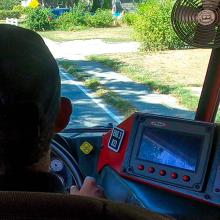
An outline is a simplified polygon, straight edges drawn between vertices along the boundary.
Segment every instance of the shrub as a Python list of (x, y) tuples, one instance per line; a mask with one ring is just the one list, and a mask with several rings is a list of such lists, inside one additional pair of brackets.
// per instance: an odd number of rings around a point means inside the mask
[(135, 38), (142, 42), (142, 48), (145, 50), (160, 50), (173, 49), (182, 48), (186, 46), (177, 36), (172, 27), (171, 22), (171, 13), (173, 5), (174, 0), (148, 0), (148, 1), (139, 5), (137, 13), (135, 17), (133, 17), (134, 20), (130, 23), (133, 25), (135, 32)]
[(122, 18), (123, 23), (125, 23), (129, 26), (133, 25), (134, 22), (137, 16), (137, 14), (135, 13), (125, 13), (125, 14)]
[(111, 26), (113, 22), (113, 18), (110, 10), (105, 10), (97, 9), (97, 10), (94, 15), (92, 15), (89, 13), (86, 14), (85, 17), (86, 22), (87, 26), (94, 27), (107, 27)]
[(20, 12), (20, 14), (24, 14), (25, 10), (25, 7), (24, 7), (20, 4), (18, 5), (13, 6), (13, 9), (11, 10), (16, 11)]
[(46, 8), (39, 8), (30, 10), (29, 11), (27, 14), (26, 23), (27, 27), (33, 30), (38, 31), (52, 30), (54, 27), (54, 16), (50, 9)]
[(79, 29), (79, 27), (82, 27), (86, 25), (85, 19), (86, 7), (87, 7), (85, 4), (81, 3), (77, 4), (79, 5), (74, 6), (70, 12), (68, 12), (64, 13), (61, 17), (58, 18), (56, 24), (58, 29), (64, 30), (68, 30)]
[(21, 3), (21, 1), (19, 0), (0, 0), (0, 10), (12, 10), (14, 5), (22, 4)]
[(22, 15), (21, 14), (19, 11), (11, 10), (0, 10), (0, 20), (3, 20), (7, 18), (7, 17), (10, 18), (18, 18)]

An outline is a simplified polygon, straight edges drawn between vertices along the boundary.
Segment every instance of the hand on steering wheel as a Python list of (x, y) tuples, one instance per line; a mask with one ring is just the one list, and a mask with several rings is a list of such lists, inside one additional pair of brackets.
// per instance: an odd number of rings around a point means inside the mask
[(82, 185), (81, 189), (79, 189), (75, 186), (72, 186), (70, 190), (70, 194), (75, 195), (86, 196), (100, 198), (105, 198), (104, 191), (102, 187), (98, 185), (97, 184), (95, 178), (87, 176), (84, 181), (83, 185)]

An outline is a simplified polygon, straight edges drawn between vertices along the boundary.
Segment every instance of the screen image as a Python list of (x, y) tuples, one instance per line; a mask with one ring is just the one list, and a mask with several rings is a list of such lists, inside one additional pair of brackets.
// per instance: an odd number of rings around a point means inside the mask
[(204, 140), (204, 136), (198, 135), (191, 135), (186, 133), (170, 131), (171, 130), (160, 129), (156, 128), (146, 127), (144, 130), (140, 143), (138, 155), (138, 159), (157, 163), (170, 166), (184, 169), (192, 171), (196, 171), (196, 166), (199, 159)]

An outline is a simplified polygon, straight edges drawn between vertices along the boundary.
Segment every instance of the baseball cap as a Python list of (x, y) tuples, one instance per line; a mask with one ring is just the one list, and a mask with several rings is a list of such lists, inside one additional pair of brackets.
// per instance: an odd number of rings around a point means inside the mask
[(0, 24), (0, 101), (0, 105), (13, 105), (17, 103), (32, 103), (36, 105), (38, 109), (40, 118), (50, 116), (53, 114), (54, 107), (54, 103), (56, 103), (60, 96), (60, 83), (59, 70), (56, 61), (41, 37), (36, 32), (23, 28), (11, 25)]

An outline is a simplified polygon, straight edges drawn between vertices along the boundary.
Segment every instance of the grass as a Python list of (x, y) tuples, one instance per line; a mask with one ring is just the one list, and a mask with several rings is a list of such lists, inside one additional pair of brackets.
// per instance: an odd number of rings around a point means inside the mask
[(61, 42), (65, 41), (80, 40), (98, 39), (102, 39), (107, 42), (111, 43), (112, 42), (125, 42), (132, 41), (131, 34), (132, 36), (132, 30), (130, 27), (124, 26), (123, 27), (119, 27), (101, 28), (91, 28), (83, 30), (75, 31), (51, 31), (39, 32), (40, 35), (46, 38), (48, 38), (54, 41)]
[(210, 54), (210, 50), (183, 50), (181, 51), (169, 51), (149, 54), (139, 53), (116, 54), (98, 55), (93, 55), (88, 57), (89, 60), (100, 62), (110, 67), (114, 70), (127, 76), (134, 81), (139, 82), (148, 86), (152, 89), (163, 94), (170, 94), (178, 98), (180, 104), (191, 110), (195, 111), (198, 105), (199, 96), (194, 94), (190, 88), (199, 88), (202, 86)]
[(130, 116), (133, 113), (137, 111), (138, 110), (127, 101), (123, 100), (118, 94), (106, 88), (105, 86), (101, 85), (101, 84), (98, 78), (94, 78), (78, 69), (74, 63), (75, 62), (67, 61), (64, 60), (57, 63), (64, 68), (76, 78), (80, 81), (82, 81), (86, 87), (90, 89), (100, 98), (106, 103), (113, 106), (116, 109), (126, 117)]

